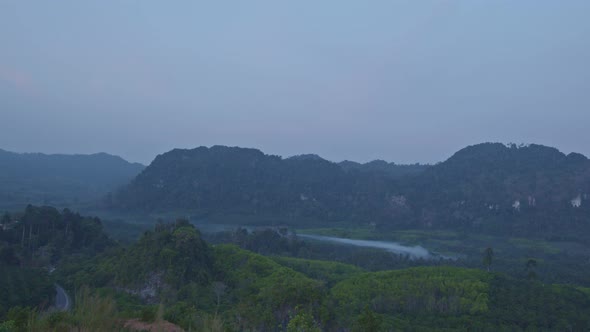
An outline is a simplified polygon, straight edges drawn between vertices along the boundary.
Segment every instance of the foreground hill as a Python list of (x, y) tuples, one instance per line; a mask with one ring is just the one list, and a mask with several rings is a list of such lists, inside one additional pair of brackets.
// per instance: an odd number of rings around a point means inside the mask
[(353, 162), (333, 163), (314, 155), (305, 155), (286, 159), (276, 156), (266, 155), (258, 150), (217, 146), (210, 148), (202, 147), (191, 150), (173, 150), (160, 156), (116, 196), (115, 204), (118, 208), (149, 212), (176, 210), (191, 211), (196, 215), (209, 216), (218, 214), (257, 218), (270, 217), (279, 222), (295, 224), (311, 220), (328, 223), (332, 221), (360, 223), (372, 223), (382, 228), (400, 227), (448, 228), (512, 234), (557, 233), (579, 234), (590, 229), (590, 162), (584, 155), (574, 154), (566, 155), (555, 149), (539, 145), (519, 146), (494, 143), (486, 143), (468, 147), (458, 152), (446, 161), (433, 166), (401, 166), (378, 161), (362, 165)]
[[(186, 330), (217, 331), (387, 331), (395, 330), (440, 331), (476, 330), (481, 331), (586, 331), (590, 326), (590, 296), (584, 288), (546, 284), (534, 280), (512, 279), (502, 274), (450, 266), (422, 267), (368, 273), (357, 267), (332, 262), (282, 257), (267, 257), (227, 244), (211, 245), (201, 238), (201, 233), (184, 219), (171, 223), (158, 223), (153, 231), (145, 232), (137, 242), (125, 248), (107, 240), (107, 250), (93, 250), (94, 256), (84, 249), (95, 248), (96, 239), (105, 238), (98, 227), (88, 229), (79, 235), (87, 240), (84, 247), (65, 252), (53, 277), (69, 291), (78, 290), (72, 312), (34, 316), (34, 311), (16, 306), (48, 305), (42, 296), (15, 296), (22, 289), (20, 277), (45, 292), (39, 294), (49, 298), (48, 285), (51, 280), (47, 274), (30, 275), (30, 271), (9, 262), (11, 275), (0, 288), (4, 307), (0, 312), (0, 328), (6, 327), (10, 330), (81, 330), (118, 331), (132, 322), (176, 324)], [(61, 225), (64, 220), (74, 229), (84, 230), (89, 223), (99, 225), (99, 220), (53, 211), (49, 208), (30, 208), (24, 213), (32, 226), (42, 223)], [(53, 236), (49, 243), (59, 242), (65, 229), (56, 226)], [(26, 252), (22, 243), (9, 240), (2, 244)]]
[(88, 155), (49, 155), (38, 153), (16, 153), (0, 150), (0, 207), (23, 207), (29, 204), (39, 204), (70, 205), (76, 203), (88, 202), (102, 197), (107, 193), (128, 182), (143, 170), (144, 166), (136, 163), (130, 163), (119, 157), (103, 153)]
[(330, 292), (330, 305), (334, 307), (335, 315), (340, 324), (351, 326), (363, 319), (363, 308), (369, 308), (377, 314), (374, 318), (387, 330), (444, 331), (530, 331), (583, 331), (589, 327), (590, 297), (581, 290), (569, 287), (556, 285), (546, 285), (536, 282), (512, 279), (500, 274), (491, 274), (479, 270), (445, 267), (421, 267), (400, 270), (369, 273), (353, 276), (335, 285)]
[[(71, 257), (91, 257), (114, 244), (102, 231), (102, 222), (96, 218), (83, 217), (66, 209), (61, 212), (52, 207), (39, 207), (29, 206), (23, 211), (10, 215), (5, 213), (0, 220), (0, 320), (12, 311), (17, 317), (19, 311), (17, 307), (27, 306), (45, 309), (52, 305), (55, 294), (54, 282), (48, 270)], [(30, 319), (25, 312), (24, 319)]]

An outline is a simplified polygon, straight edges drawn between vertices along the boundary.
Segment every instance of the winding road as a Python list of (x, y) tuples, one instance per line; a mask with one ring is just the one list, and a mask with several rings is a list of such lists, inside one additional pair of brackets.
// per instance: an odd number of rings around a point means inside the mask
[(58, 311), (69, 311), (71, 308), (71, 299), (63, 288), (57, 284), (54, 284), (57, 294), (55, 300), (55, 306)]

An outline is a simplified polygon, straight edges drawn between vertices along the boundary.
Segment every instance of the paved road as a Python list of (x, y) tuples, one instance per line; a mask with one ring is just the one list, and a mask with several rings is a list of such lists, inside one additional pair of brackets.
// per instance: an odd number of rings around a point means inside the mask
[(57, 293), (55, 300), (55, 307), (56, 307), (58, 311), (69, 311), (71, 307), (71, 299), (63, 288), (57, 284), (55, 284), (55, 288)]

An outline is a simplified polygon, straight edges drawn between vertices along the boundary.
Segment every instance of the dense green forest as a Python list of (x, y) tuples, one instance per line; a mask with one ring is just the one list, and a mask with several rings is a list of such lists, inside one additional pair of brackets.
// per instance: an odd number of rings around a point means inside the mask
[(561, 238), (585, 243), (590, 226), (589, 199), (590, 189), (590, 161), (582, 155), (573, 153), (566, 155), (553, 148), (537, 145), (520, 146), (495, 143), (485, 143), (463, 149), (444, 162), (431, 166), (390, 164), (379, 161), (363, 164), (349, 162), (333, 163), (314, 155), (306, 155), (288, 158), (266, 155), (258, 150), (218, 146), (188, 150), (175, 149), (158, 157), (128, 185), (121, 189), (112, 199), (114, 209), (156, 214), (168, 211), (181, 211), (198, 219), (213, 221), (232, 220), (236, 224), (273, 221), (297, 227), (316, 224), (347, 223), (351, 225), (372, 225), (385, 231), (400, 229), (451, 229), (478, 234), (515, 235), (522, 237)]
[(82, 255), (93, 255), (107, 248), (113, 242), (103, 233), (101, 220), (97, 218), (84, 217), (67, 209), (60, 211), (52, 207), (37, 207), (29, 205), (23, 212), (12, 215), (5, 213), (0, 222), (2, 226), (0, 233), (0, 249), (3, 263), (16, 266), (39, 267), (50, 266), (59, 262), (62, 258), (73, 254)]
[[(338, 227), (300, 228), (288, 228), (284, 226), (254, 226), (244, 227), (229, 225), (208, 224), (196, 222), (207, 242), (214, 244), (231, 243), (258, 254), (337, 262), (358, 266), (369, 271), (376, 271), (421, 266), (437, 266), (442, 264), (460, 267), (481, 267), (482, 251), (491, 246), (496, 256), (491, 269), (518, 278), (524, 277), (528, 273), (524, 267), (531, 258), (537, 262), (535, 269), (538, 279), (546, 283), (562, 283), (590, 287), (590, 248), (587, 243), (560, 238), (538, 238), (500, 235), (472, 234), (458, 230), (426, 230), (422, 229), (385, 231), (381, 229), (369, 226), (342, 225)], [(404, 255), (395, 254), (382, 249), (341, 245), (319, 241), (310, 241), (301, 237), (307, 234), (329, 236), (341, 239), (357, 239), (389, 243), (394, 242), (407, 246), (422, 246), (433, 252), (437, 259), (411, 259)], [(103, 220), (106, 231), (114, 238), (124, 243), (133, 243), (140, 234), (153, 227), (146, 223), (127, 222), (121, 219)], [(453, 259), (439, 260), (444, 256), (457, 258)]]
[[(518, 277), (487, 271), (480, 260), (479, 268), (460, 267), (458, 261), (421, 262), (401, 258), (391, 268), (370, 270), (362, 267), (361, 261), (379, 261), (379, 253), (367, 250), (356, 264), (317, 259), (334, 255), (326, 247), (300, 240), (287, 229), (273, 228), (250, 231), (242, 229), (209, 236), (213, 242), (206, 241), (202, 233), (186, 220), (158, 223), (131, 245), (122, 245), (104, 235), (100, 219), (81, 216), (67, 210), (60, 212), (53, 208), (29, 206), (25, 211), (4, 217), (0, 236), (2, 249), (1, 320), (0, 330), (68, 330), (78, 328), (85, 330), (138, 330), (161, 326), (201, 331), (342, 331), (417, 331), (446, 330), (513, 331), (517, 330), (584, 331), (590, 328), (590, 295), (587, 289), (571, 285), (545, 283), (529, 273)], [(74, 307), (68, 312), (48, 312), (52, 298), (52, 285), (55, 281), (63, 286), (74, 296)], [(53, 273), (42, 272), (50, 263), (57, 268)]]
[(55, 278), (49, 273), (64, 260), (76, 257), (80, 259), (93, 257), (115, 243), (103, 233), (101, 222), (98, 218), (83, 217), (78, 214), (66, 209), (61, 212), (52, 207), (35, 207), (30, 205), (23, 211), (12, 215), (5, 213), (0, 220), (0, 267), (2, 271), (0, 275), (0, 318), (19, 314), (18, 306), (48, 308), (52, 305), (55, 292), (53, 284)]

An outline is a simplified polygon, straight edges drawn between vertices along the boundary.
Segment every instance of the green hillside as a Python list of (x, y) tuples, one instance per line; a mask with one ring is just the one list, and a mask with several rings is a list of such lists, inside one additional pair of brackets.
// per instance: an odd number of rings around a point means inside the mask
[[(18, 331), (37, 330), (57, 331), (74, 329), (93, 330), (130, 330), (129, 326), (172, 324), (187, 330), (230, 331), (338, 331), (351, 329), (355, 331), (539, 331), (584, 331), (590, 328), (590, 295), (586, 289), (574, 286), (545, 284), (532, 277), (518, 279), (480, 269), (445, 266), (417, 267), (375, 272), (367, 272), (356, 266), (328, 261), (303, 259), (275, 255), (271, 248), (284, 252), (281, 244), (265, 247), (266, 256), (242, 249), (233, 244), (208, 244), (197, 229), (185, 220), (157, 224), (152, 231), (145, 232), (137, 242), (125, 247), (107, 239), (100, 229), (100, 220), (45, 208), (30, 207), (23, 213), (24, 227), (56, 224), (55, 230), (45, 226), (48, 235), (38, 230), (36, 242), (31, 237), (30, 251), (22, 251), (23, 241), (10, 242), (11, 237), (2, 237), (3, 268), (0, 309), (0, 330), (5, 327)], [(48, 243), (64, 242), (53, 262), (58, 268), (51, 278), (38, 267), (25, 267), (14, 263), (40, 264), (45, 261), (35, 258), (43, 253), (32, 243), (44, 243), (46, 236)], [(71, 312), (46, 313), (53, 300), (52, 284), (55, 280), (70, 292), (75, 303)], [(62, 240), (67, 224), (83, 240), (78, 244)], [(88, 229), (88, 222), (98, 226)]]

